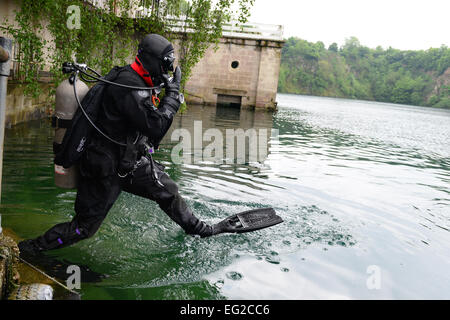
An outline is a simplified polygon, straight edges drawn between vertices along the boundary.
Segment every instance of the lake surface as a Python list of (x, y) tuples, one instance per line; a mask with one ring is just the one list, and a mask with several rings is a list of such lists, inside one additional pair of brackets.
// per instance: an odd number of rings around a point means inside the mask
[[(285, 222), (274, 227), (247, 234), (219, 236), (203, 239), (188, 236), (152, 202), (123, 192), (96, 235), (71, 247), (52, 251), (51, 256), (87, 266), (94, 271), (107, 275), (102, 281), (81, 283), (82, 299), (427, 299), (450, 299), (450, 111), (373, 102), (278, 94), (279, 111), (272, 113), (217, 107), (190, 106), (188, 112), (177, 117), (155, 158), (164, 164), (168, 173), (179, 185), (180, 191), (197, 216), (210, 223), (217, 222), (234, 213), (260, 207), (273, 206)], [(36, 237), (54, 224), (72, 219), (75, 191), (56, 188), (53, 183), (52, 145), (53, 131), (47, 119), (17, 126), (6, 130), (1, 213), (3, 226), (11, 228), (21, 237)], [(224, 160), (217, 163), (205, 160), (181, 164), (172, 163), (171, 152), (178, 141), (170, 141), (174, 129), (184, 128), (193, 133), (194, 121), (201, 121), (203, 133), (210, 128), (217, 128), (225, 133), (227, 129), (267, 129), (267, 149), (257, 161), (247, 161), (241, 164)]]

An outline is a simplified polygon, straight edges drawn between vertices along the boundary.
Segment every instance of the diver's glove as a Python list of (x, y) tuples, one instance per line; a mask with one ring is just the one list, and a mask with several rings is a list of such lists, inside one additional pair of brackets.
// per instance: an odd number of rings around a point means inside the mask
[(162, 75), (164, 83), (165, 91), (165, 95), (163, 99), (164, 104), (169, 106), (174, 114), (179, 110), (180, 105), (184, 102), (184, 98), (183, 94), (178, 91), (180, 91), (181, 75), (181, 70), (179, 66), (175, 69), (172, 79), (171, 77), (170, 79), (168, 74), (164, 74)]
[(162, 75), (164, 83), (166, 94), (171, 93), (173, 93), (178, 94), (180, 90), (181, 76), (182, 76), (181, 69), (178, 65), (173, 74), (173, 75), (172, 79), (171, 77), (170, 79), (168, 74), (164, 74)]

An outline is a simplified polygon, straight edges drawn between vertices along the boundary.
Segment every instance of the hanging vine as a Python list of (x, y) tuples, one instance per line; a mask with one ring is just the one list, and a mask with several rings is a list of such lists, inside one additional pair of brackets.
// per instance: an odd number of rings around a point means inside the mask
[[(80, 0), (17, 0), (20, 7), (15, 18), (18, 27), (6, 21), (7, 30), (20, 45), (20, 58), (21, 69), (20, 82), (25, 85), (25, 94), (36, 96), (41, 93), (41, 87), (38, 82), (45, 65), (50, 69), (54, 89), (65, 77), (60, 71), (63, 62), (74, 60), (85, 63), (103, 74), (107, 73), (114, 65), (124, 65), (130, 63), (129, 59), (136, 53), (137, 44), (142, 36), (149, 33), (158, 33), (173, 41), (179, 41), (180, 49), (179, 63), (183, 71), (183, 87), (188, 79), (193, 68), (211, 44), (217, 44), (222, 34), (222, 24), (236, 18), (241, 22), (245, 22), (249, 15), (249, 10), (254, 0), (123, 0), (86, 1)], [(80, 20), (79, 26), (74, 28), (69, 27), (70, 19), (77, 19), (77, 13)], [(135, 18), (130, 17), (129, 13), (137, 11), (138, 6), (144, 17)], [(182, 27), (177, 29), (176, 21), (183, 22)], [(74, 13), (70, 12), (70, 8), (76, 8)], [(50, 37), (45, 37), (45, 33), (50, 33)]]

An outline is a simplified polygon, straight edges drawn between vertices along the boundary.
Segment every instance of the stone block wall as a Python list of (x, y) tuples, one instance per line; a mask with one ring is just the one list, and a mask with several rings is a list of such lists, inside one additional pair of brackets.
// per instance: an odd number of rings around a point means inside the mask
[(218, 95), (241, 96), (243, 107), (274, 108), (277, 89), (281, 55), (282, 41), (273, 41), (231, 38), (223, 37), (220, 42), (217, 49), (212, 45), (198, 64), (194, 67), (191, 78), (186, 85), (187, 101), (208, 104), (216, 104)]

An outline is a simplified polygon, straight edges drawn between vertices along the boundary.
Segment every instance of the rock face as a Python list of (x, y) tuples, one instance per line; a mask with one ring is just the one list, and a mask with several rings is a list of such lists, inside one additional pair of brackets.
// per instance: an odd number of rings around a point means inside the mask
[(18, 286), (20, 278), (18, 271), (18, 266), (19, 262), (18, 260), (19, 250), (15, 242), (11, 238), (4, 235), (0, 233), (0, 300), (7, 299), (8, 295)]
[(441, 88), (442, 88), (445, 86), (450, 86), (450, 67), (446, 69), (446, 70), (443, 74), (436, 79), (435, 86), (433, 90), (432, 94), (436, 94), (439, 95), (440, 93)]

